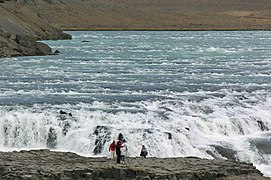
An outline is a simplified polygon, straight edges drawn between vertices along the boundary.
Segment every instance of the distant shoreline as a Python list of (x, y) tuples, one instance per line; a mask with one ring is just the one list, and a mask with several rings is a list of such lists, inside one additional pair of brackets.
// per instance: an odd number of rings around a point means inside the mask
[(271, 27), (270, 29), (188, 29), (190, 28), (185, 29), (163, 28), (63, 28), (62, 31), (271, 31)]

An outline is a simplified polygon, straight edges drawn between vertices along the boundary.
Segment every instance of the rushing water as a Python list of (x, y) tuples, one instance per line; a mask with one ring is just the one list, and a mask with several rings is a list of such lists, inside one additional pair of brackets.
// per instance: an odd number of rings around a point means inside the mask
[(7, 151), (18, 149), (49, 148), (64, 151), (71, 151), (88, 156), (107, 156), (109, 143), (118, 136), (121, 131), (126, 138), (130, 156), (138, 156), (142, 144), (146, 145), (149, 151), (149, 155), (158, 157), (195, 156), (207, 158), (229, 158), (253, 163), (267, 176), (271, 176), (271, 31), (215, 32), (211, 31), (197, 32), (177, 32), (173, 31), (163, 32), (134, 31), (100, 32), (91, 32), (68, 32), (73, 36), (73, 40), (53, 41), (45, 41), (52, 47), (60, 51), (59, 55), (40, 57), (24, 57), (0, 59), (0, 150)]

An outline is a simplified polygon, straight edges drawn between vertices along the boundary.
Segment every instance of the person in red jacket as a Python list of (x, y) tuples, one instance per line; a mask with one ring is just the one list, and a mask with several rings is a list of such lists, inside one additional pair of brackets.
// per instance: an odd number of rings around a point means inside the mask
[(109, 147), (110, 157), (111, 159), (115, 159), (116, 149), (116, 142), (114, 139), (113, 141), (110, 145)]

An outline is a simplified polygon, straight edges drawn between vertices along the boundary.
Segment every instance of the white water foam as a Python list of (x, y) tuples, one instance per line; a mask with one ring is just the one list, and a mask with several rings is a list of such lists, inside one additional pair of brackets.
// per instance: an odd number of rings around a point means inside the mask
[[(129, 150), (131, 156), (139, 156), (141, 144), (145, 144), (148, 148), (150, 156), (161, 157), (174, 157), (195, 156), (205, 158), (213, 158), (214, 155), (218, 158), (225, 158), (213, 147), (220, 146), (230, 149), (235, 152), (236, 159), (248, 162), (252, 162), (264, 172), (268, 176), (270, 165), (270, 154), (263, 154), (252, 141), (259, 139), (266, 140), (271, 134), (267, 130), (262, 131), (257, 121), (261, 121), (267, 129), (271, 129), (270, 116), (270, 105), (271, 99), (269, 96), (264, 103), (255, 105), (245, 104), (244, 107), (240, 106), (233, 106), (234, 103), (227, 96), (221, 99), (208, 99), (200, 102), (200, 103), (185, 101), (181, 103), (167, 101), (163, 102), (159, 101), (153, 102), (140, 102), (132, 104), (123, 103), (107, 104), (100, 102), (94, 102), (91, 104), (86, 104), (82, 103), (77, 105), (37, 105), (28, 108), (19, 106), (15, 107), (2, 107), (0, 112), (1, 136), (0, 146), (3, 151), (19, 149), (48, 148), (48, 139), (50, 132), (50, 128), (53, 128), (56, 137), (54, 150), (70, 151), (87, 156), (108, 156), (108, 146), (114, 138), (115, 140), (120, 132), (124, 134)], [(105, 141), (102, 147), (101, 153), (94, 155), (92, 151), (96, 148), (95, 141), (100, 138), (101, 141)], [(97, 126), (107, 127), (96, 135)], [(72, 113), (72, 116), (59, 114), (60, 110)], [(67, 131), (64, 135), (65, 128)]]

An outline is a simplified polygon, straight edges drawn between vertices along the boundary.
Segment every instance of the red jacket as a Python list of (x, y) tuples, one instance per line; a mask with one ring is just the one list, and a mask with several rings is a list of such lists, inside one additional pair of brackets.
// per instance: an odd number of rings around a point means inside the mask
[(113, 143), (110, 144), (109, 151), (115, 151), (116, 149), (116, 143), (114, 139)]

